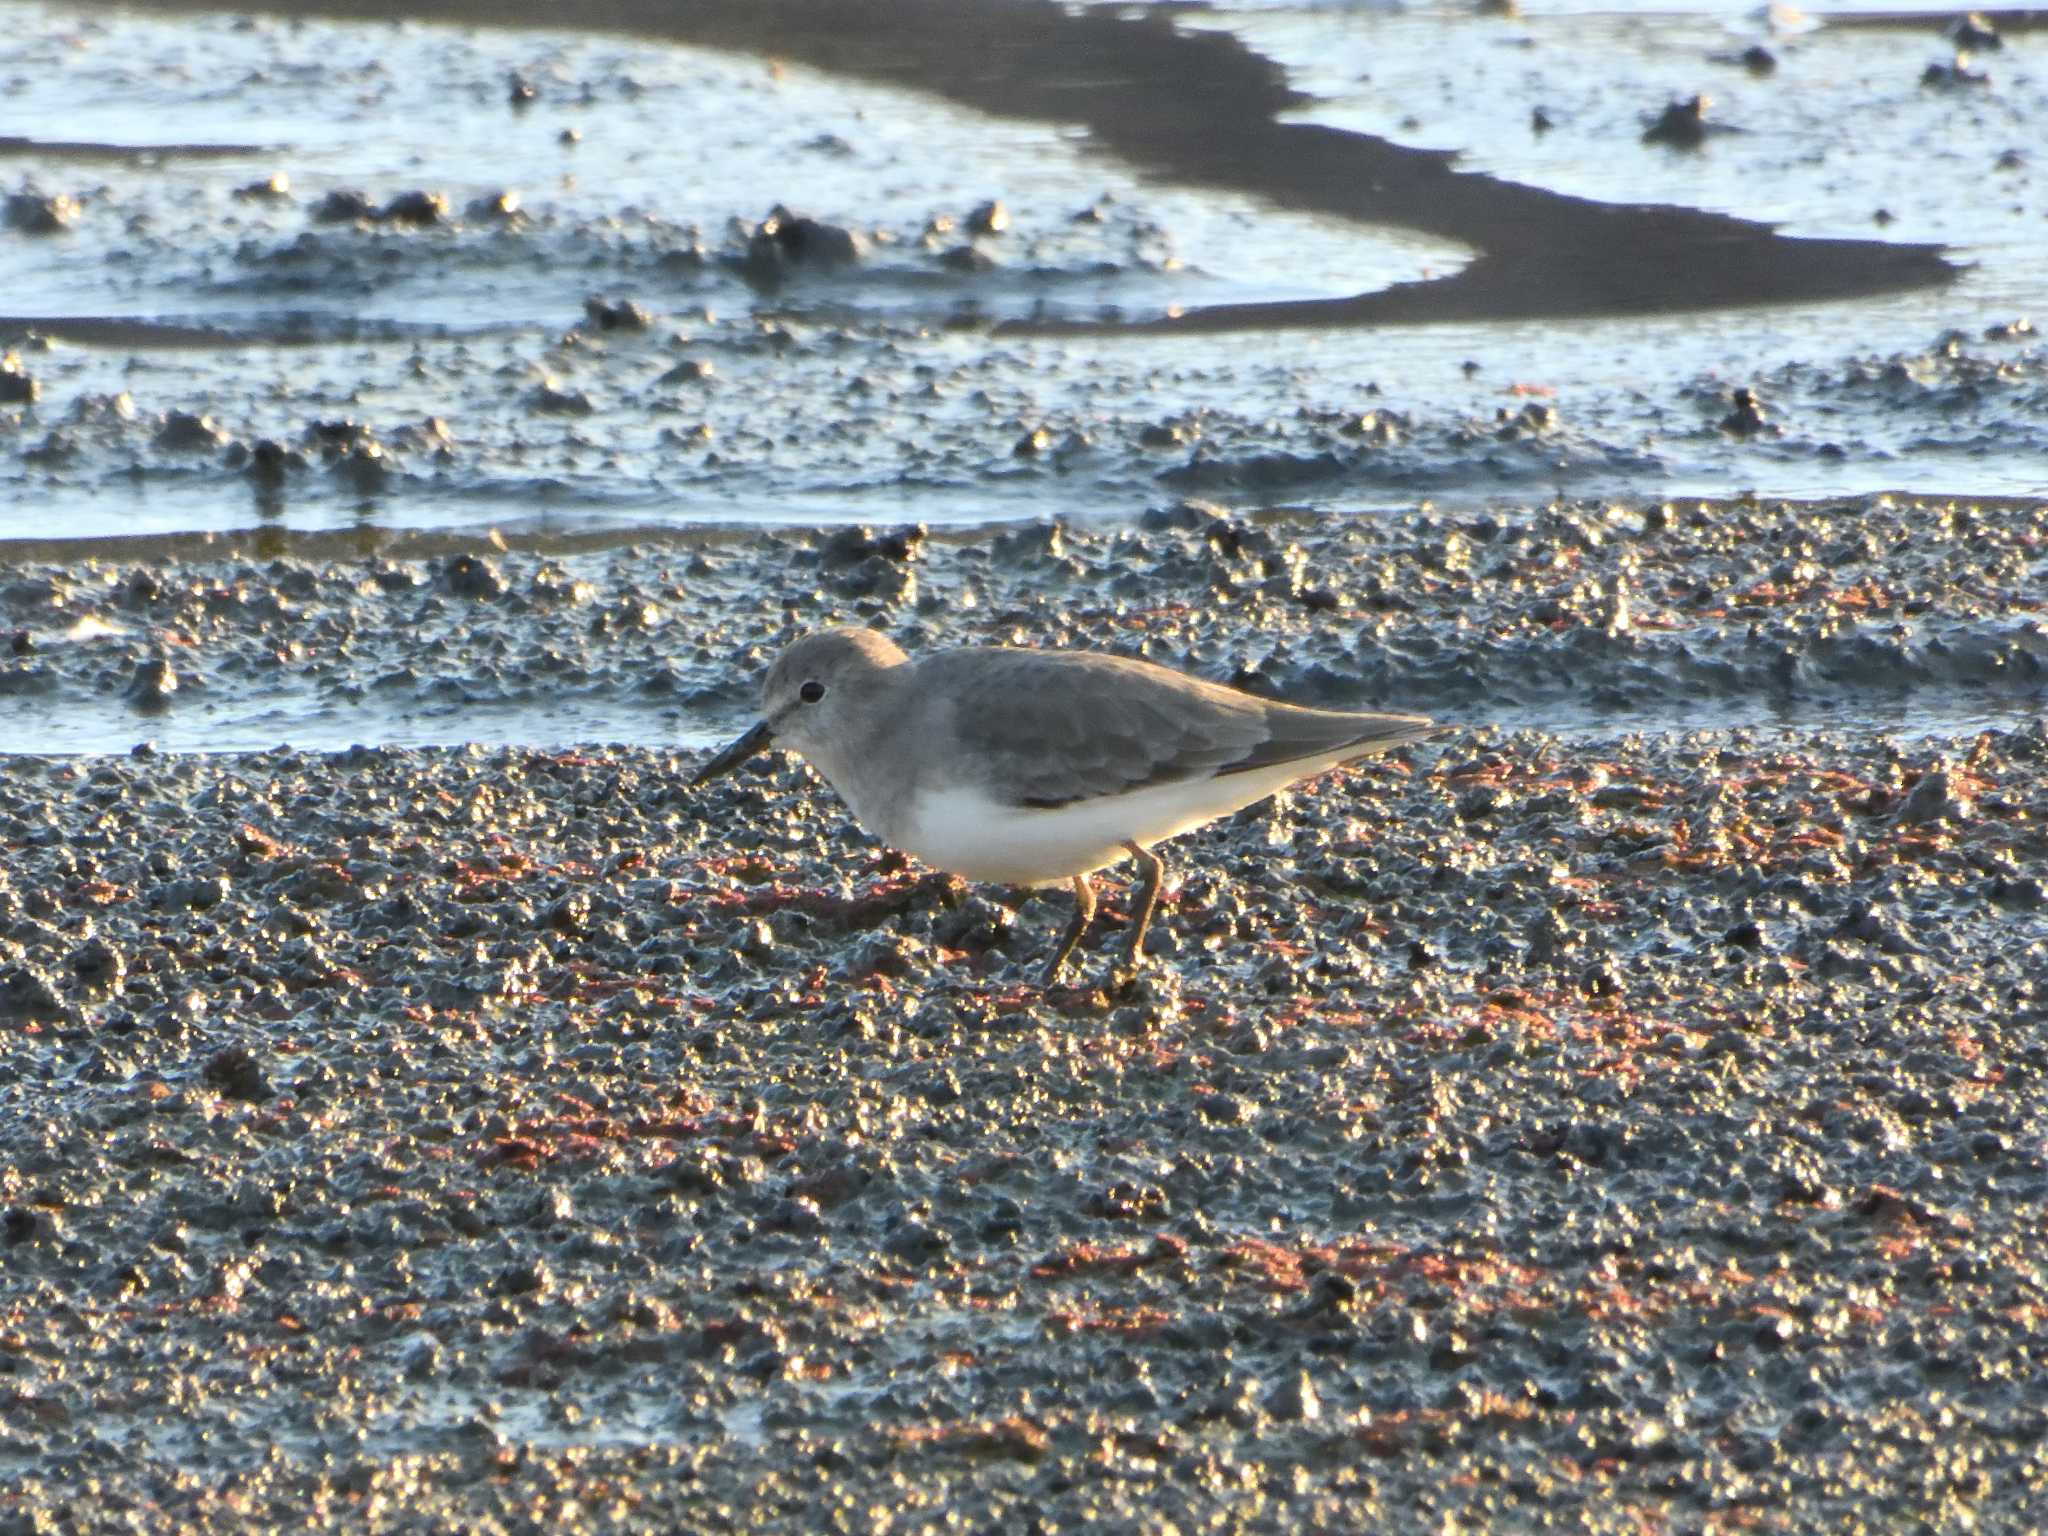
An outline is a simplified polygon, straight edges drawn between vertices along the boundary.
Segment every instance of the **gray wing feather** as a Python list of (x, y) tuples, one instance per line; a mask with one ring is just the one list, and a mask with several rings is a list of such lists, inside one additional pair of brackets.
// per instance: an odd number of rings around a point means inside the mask
[(962, 758), (980, 765), (990, 792), (1008, 803), (1047, 808), (1153, 785), (1321, 759), (1353, 747), (1353, 758), (1431, 734), (1432, 724), (1420, 717), (1328, 711), (1278, 704), (1142, 662), (1095, 654), (983, 648), (936, 653), (919, 662), (919, 689), (939, 714), (931, 723), (952, 737)]

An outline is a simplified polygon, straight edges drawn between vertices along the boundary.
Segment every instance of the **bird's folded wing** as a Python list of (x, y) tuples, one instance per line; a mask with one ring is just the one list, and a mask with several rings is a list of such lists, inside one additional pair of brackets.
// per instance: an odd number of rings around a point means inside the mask
[(950, 652), (931, 657), (923, 665), (933, 671), (925, 697), (949, 700), (948, 717), (931, 723), (956, 738), (960, 760), (981, 764), (991, 794), (1007, 803), (1046, 809), (1155, 785), (1317, 760), (1346, 761), (1430, 734), (1434, 726), (1422, 717), (1324, 711), (1277, 704), (1144, 664), (1093, 654), (984, 650), (957, 667)]

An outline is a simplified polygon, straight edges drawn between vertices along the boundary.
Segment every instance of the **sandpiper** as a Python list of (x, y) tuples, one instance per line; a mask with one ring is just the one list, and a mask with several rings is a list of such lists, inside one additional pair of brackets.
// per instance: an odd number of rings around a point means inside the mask
[(1327, 770), (1436, 733), (1439, 727), (1425, 717), (1324, 710), (1271, 701), (1147, 662), (1102, 653), (999, 647), (956, 647), (913, 659), (884, 634), (860, 627), (834, 627), (804, 635), (779, 655), (764, 683), (761, 721), (704, 765), (692, 782), (701, 785), (772, 745), (797, 751), (827, 780), (870, 834), (938, 869), (975, 881), (1030, 886), (1070, 883), (1077, 909), (1043, 975), (1050, 987), (1087, 931), (1097, 906), (1091, 874), (1128, 856), (1140, 869), (1127, 958), (1137, 966), (1163, 874), (1152, 846)]

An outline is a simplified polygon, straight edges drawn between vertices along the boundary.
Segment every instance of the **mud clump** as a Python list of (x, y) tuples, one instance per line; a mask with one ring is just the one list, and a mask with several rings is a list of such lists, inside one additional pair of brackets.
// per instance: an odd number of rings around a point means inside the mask
[(737, 268), (746, 281), (758, 288), (771, 289), (806, 271), (826, 272), (858, 264), (866, 254), (868, 242), (865, 237), (848, 228), (796, 214), (778, 205), (754, 228)]
[(388, 224), (418, 227), (424, 227), (446, 223), (450, 213), (450, 202), (445, 194), (433, 191), (416, 190), (400, 194), (385, 204), (376, 215), (379, 221)]
[(1992, 83), (1988, 73), (1973, 67), (1969, 55), (1959, 50), (1951, 60), (1929, 63), (1923, 71), (1919, 82), (1923, 87), (1941, 90), (1968, 90), (1987, 89)]
[(259, 1103), (272, 1097), (273, 1092), (261, 1063), (245, 1047), (229, 1046), (221, 1049), (207, 1060), (202, 1075), (204, 1083), (228, 1097), (252, 1103)]
[(645, 332), (654, 324), (654, 316), (638, 303), (628, 299), (609, 300), (598, 295), (585, 299), (584, 309), (587, 319), (594, 328), (601, 331)]
[(467, 554), (451, 558), (443, 568), (443, 579), (449, 591), (458, 596), (484, 600), (493, 600), (504, 595), (506, 586), (498, 571), (490, 562)]
[(7, 195), (0, 205), (0, 224), (19, 233), (35, 236), (46, 236), (64, 233), (76, 225), (83, 211), (81, 200), (68, 194), (45, 194), (34, 192), (19, 192)]
[(529, 409), (545, 414), (575, 416), (590, 416), (597, 409), (587, 391), (563, 387), (558, 381), (550, 379), (540, 383), (528, 396)]
[(289, 177), (286, 173), (278, 172), (260, 180), (244, 184), (234, 189), (233, 196), (237, 201), (273, 204), (283, 204), (291, 201), (293, 196)]
[(32, 405), (39, 399), (41, 390), (39, 381), (25, 369), (17, 353), (10, 351), (0, 356), (0, 405)]
[(1739, 388), (1731, 392), (1729, 413), (1720, 421), (1720, 430), (1733, 436), (1746, 438), (1768, 430), (1769, 423), (1763, 402), (1751, 388)]
[(1711, 97), (1695, 95), (1684, 100), (1670, 102), (1642, 134), (1642, 142), (1686, 150), (1700, 149), (1712, 134), (1733, 131), (1710, 120)]
[(138, 711), (159, 712), (168, 708), (174, 700), (181, 685), (176, 672), (169, 661), (160, 657), (145, 661), (138, 666), (126, 690), (126, 696)]
[(1992, 20), (1982, 14), (1973, 12), (1958, 18), (1947, 28), (1944, 34), (1959, 52), (2001, 51), (2005, 43)]
[(350, 223), (371, 221), (376, 217), (377, 207), (362, 191), (351, 189), (338, 189), (327, 194), (312, 208), (309, 216), (314, 223)]
[(228, 435), (210, 415), (180, 410), (174, 410), (166, 413), (154, 438), (154, 446), (163, 451), (176, 454), (205, 453), (217, 450), (228, 441)]
[(399, 193), (380, 206), (359, 189), (338, 189), (327, 194), (309, 210), (309, 219), (316, 224), (381, 224), (399, 227), (422, 228), (445, 224), (449, 219), (452, 206), (445, 193), (420, 189)]

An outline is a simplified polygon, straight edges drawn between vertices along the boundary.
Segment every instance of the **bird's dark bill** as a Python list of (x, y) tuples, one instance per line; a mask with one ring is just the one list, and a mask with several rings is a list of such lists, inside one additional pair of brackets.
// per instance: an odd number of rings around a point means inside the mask
[(698, 772), (691, 781), (691, 787), (699, 786), (730, 771), (744, 761), (772, 745), (772, 732), (768, 723), (763, 720), (722, 750)]

